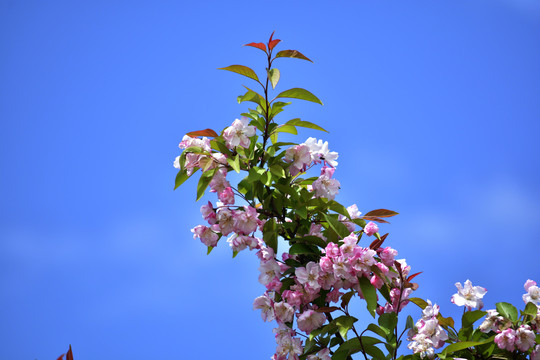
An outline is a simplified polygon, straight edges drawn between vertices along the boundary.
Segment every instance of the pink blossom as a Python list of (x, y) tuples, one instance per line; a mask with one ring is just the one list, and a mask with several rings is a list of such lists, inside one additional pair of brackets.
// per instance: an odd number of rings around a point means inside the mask
[(340, 246), (340, 250), (342, 254), (348, 257), (352, 255), (353, 251), (356, 247), (358, 240), (358, 236), (351, 232), (351, 234), (343, 239), (343, 245)]
[(231, 187), (228, 187), (218, 194), (218, 196), (219, 200), (225, 205), (231, 205), (235, 203), (235, 199), (233, 191)]
[(256, 209), (250, 206), (244, 206), (244, 211), (239, 211), (235, 212), (234, 224), (235, 226), (235, 231), (239, 233), (248, 234), (256, 231), (258, 224), (257, 222), (258, 218), (258, 214)]
[(366, 235), (370, 236), (378, 232), (379, 230), (378, 226), (373, 222), (369, 222), (364, 228), (363, 230)]
[(300, 144), (287, 149), (285, 155), (284, 160), (291, 163), (289, 170), (292, 176), (295, 176), (302, 171), (305, 171), (307, 166), (311, 164), (311, 157), (309, 147), (303, 144)]
[(298, 316), (297, 325), (298, 323), (298, 328), (308, 334), (312, 332), (314, 329), (318, 328), (324, 324), (326, 320), (326, 316), (322, 313), (319, 313), (313, 310), (307, 310)]
[(303, 285), (309, 285), (310, 289), (316, 292), (321, 288), (318, 282), (320, 268), (318, 264), (313, 262), (309, 262), (304, 269), (304, 267), (296, 268), (295, 272), (298, 282)]
[(380, 257), (382, 262), (387, 266), (391, 267), (394, 263), (394, 259), (398, 252), (390, 247), (386, 247), (379, 253), (379, 257)]
[(280, 292), (279, 291), (281, 290), (282, 284), (277, 276), (269, 283), (267, 284), (266, 285), (267, 290)]
[(208, 152), (211, 152), (210, 139), (204, 137), (201, 139), (197, 137), (191, 137), (187, 135), (185, 135), (179, 145), (179, 148), (184, 149), (191, 147), (198, 147)]
[(210, 191), (213, 192), (217, 192), (218, 194), (224, 191), (225, 189), (230, 187), (230, 183), (226, 180), (227, 172), (228, 171), (224, 168), (220, 168), (215, 174), (211, 181), (209, 185), (211, 189)]
[(285, 299), (289, 304), (293, 306), (298, 307), (303, 303), (303, 298), (302, 300), (303, 295), (301, 292), (297, 291), (289, 290), (285, 290), (282, 295), (283, 299)]
[(309, 147), (310, 152), (312, 160), (316, 163), (320, 163), (322, 161), (329, 164), (330, 166), (335, 167), (339, 164), (335, 161), (338, 157), (338, 152), (330, 152), (328, 149), (328, 142), (323, 142), (322, 140), (318, 140), (312, 137), (311, 137), (306, 140), (304, 144)]
[(239, 146), (246, 148), (250, 147), (250, 139), (248, 138), (255, 136), (256, 132), (256, 126), (249, 126), (249, 119), (243, 116), (239, 119), (236, 119), (232, 124), (232, 125), (224, 130), (223, 137), (225, 139), (226, 145), (229, 149)]
[(233, 211), (228, 208), (219, 208), (217, 212), (216, 218), (219, 224), (220, 232), (225, 236), (231, 233), (234, 229), (234, 215)]
[(374, 257), (376, 255), (376, 251), (369, 248), (356, 247), (353, 252), (353, 254), (350, 259), (350, 263), (353, 269), (365, 276), (369, 276), (371, 269), (372, 264), (373, 265), (377, 263)]
[(384, 279), (381, 278), (377, 275), (375, 274), (371, 277), (370, 282), (375, 288), (380, 289), (381, 289), (384, 284)]
[(269, 322), (274, 320), (275, 318), (274, 308), (273, 307), (272, 301), (265, 293), (265, 295), (257, 297), (254, 302), (253, 304), (253, 308), (254, 310), (259, 309), (261, 310), (261, 316), (263, 320)]
[(334, 288), (333, 290), (326, 295), (325, 301), (328, 302), (332, 302), (336, 303), (338, 302), (340, 298), (344, 293), (340, 292), (340, 289), (338, 288)]
[(527, 280), (524, 286), (525, 290), (527, 293), (523, 295), (523, 301), (526, 303), (531, 302), (536, 305), (540, 307), (540, 289), (535, 281), (528, 279), (530, 280)]
[(540, 360), (540, 344), (538, 345), (536, 345), (530, 356), (530, 360)]
[(340, 249), (339, 249), (338, 245), (332, 242), (329, 242), (324, 251), (327, 257), (331, 259), (332, 259), (340, 255), (341, 255)]
[(466, 280), (463, 288), (460, 282), (455, 284), (458, 290), (458, 293), (453, 295), (450, 301), (458, 306), (465, 306), (469, 310), (476, 308), (480, 309), (483, 307), (483, 303), (482, 298), (488, 292), (485, 288), (478, 286), (472, 286), (471, 280)]
[(209, 200), (208, 204), (202, 206), (200, 210), (204, 220), (208, 221), (210, 225), (214, 225), (216, 222), (216, 213), (214, 212), (212, 203)]
[(275, 277), (279, 277), (281, 274), (281, 269), (278, 263), (274, 259), (270, 259), (270, 260), (262, 262), (259, 268), (260, 273), (259, 278), (259, 282), (265, 286), (271, 282)]
[(270, 247), (265, 246), (261, 246), (259, 251), (256, 253), (257, 257), (262, 261), (260, 262), (265, 262), (271, 260), (275, 260), (275, 255), (274, 250)]
[(284, 323), (293, 321), (294, 315), (294, 309), (291, 305), (287, 303), (282, 301), (283, 302), (278, 302), (274, 304), (274, 309), (276, 317), (276, 321)]
[(340, 183), (336, 180), (331, 178), (334, 169), (328, 168), (323, 168), (322, 173), (317, 180), (314, 181), (312, 185), (316, 197), (320, 197), (330, 199), (328, 200), (333, 200), (339, 191)]
[(191, 230), (194, 234), (193, 238), (196, 239), (196, 238), (200, 238), (201, 242), (207, 246), (214, 247), (216, 246), (219, 238), (218, 234), (216, 234), (211, 228), (201, 225), (199, 225), (192, 229)]
[(521, 325), (516, 332), (515, 344), (518, 349), (523, 352), (527, 351), (534, 346), (536, 342), (535, 339), (535, 333), (531, 329), (530, 325)]
[(514, 329), (510, 328), (509, 328), (496, 335), (494, 341), (500, 349), (505, 349), (509, 351), (513, 351), (515, 350), (515, 346), (516, 334)]
[(309, 355), (307, 356), (307, 360), (331, 360), (330, 354), (330, 350), (327, 348), (325, 348), (313, 355)]
[(227, 241), (230, 245), (233, 250), (234, 251), (238, 252), (243, 250), (249, 247), (250, 250), (257, 248), (259, 243), (257, 238), (252, 237), (245, 235), (241, 235), (234, 233)]
[(312, 236), (316, 236), (326, 241), (328, 239), (323, 235), (322, 230), (322, 225), (313, 223), (310, 225), (310, 229), (308, 234), (306, 235)]

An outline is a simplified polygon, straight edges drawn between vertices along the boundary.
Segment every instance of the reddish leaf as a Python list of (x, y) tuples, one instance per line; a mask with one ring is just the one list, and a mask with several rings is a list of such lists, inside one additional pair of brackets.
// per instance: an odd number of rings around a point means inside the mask
[(69, 345), (69, 349), (67, 353), (66, 354), (66, 360), (73, 360), (73, 355), (71, 347), (71, 345)]
[(268, 47), (271, 51), (281, 40), (277, 39), (271, 41), (270, 40)]
[(411, 275), (407, 278), (407, 282), (408, 282), (423, 272), (417, 272), (419, 273), (414, 273), (416, 274)]
[(273, 31), (269, 39), (269, 43), (271, 43), (273, 38), (274, 33), (276, 32), (274, 31)]
[(63, 358), (65, 354), (63, 354), (56, 360), (63, 360)]
[(372, 216), (363, 216), (362, 219), (367, 220), (374, 221), (380, 223), (389, 223), (389, 222), (378, 217)]
[(396, 260), (395, 262), (394, 260), (394, 264), (397, 269), (399, 273), (402, 273), (402, 267), (400, 263)]
[(194, 131), (185, 134), (191, 137), (206, 136), (211, 137), (215, 137), (219, 136), (214, 130), (207, 128), (209, 129)]
[(256, 43), (252, 42), (254, 43), (245, 44), (244, 46), (249, 46), (257, 48), (265, 52), (266, 54), (266, 45), (263, 43)]
[(388, 233), (384, 235), (379, 239), (374, 240), (369, 247), (371, 247), (369, 248), (375, 250), (379, 248), (380, 248), (389, 234), (390, 233)]
[(364, 215), (366, 216), (383, 218), (384, 217), (391, 217), (399, 214), (397, 212), (385, 209), (378, 209), (369, 212)]
[(319, 313), (327, 313), (332, 312), (340, 309), (337, 307), (321, 307), (315, 310), (315, 311)]

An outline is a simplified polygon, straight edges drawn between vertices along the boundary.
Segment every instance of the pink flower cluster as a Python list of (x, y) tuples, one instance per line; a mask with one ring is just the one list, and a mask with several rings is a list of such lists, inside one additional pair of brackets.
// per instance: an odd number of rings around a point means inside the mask
[(528, 325), (521, 325), (516, 331), (512, 328), (508, 328), (502, 331), (501, 330), (494, 340), (497, 345), (500, 349), (505, 349), (509, 351), (513, 351), (517, 349), (523, 352), (527, 351), (531, 348), (536, 345), (535, 339), (535, 335), (530, 326)]
[(439, 324), (437, 317), (439, 313), (439, 305), (432, 305), (430, 301), (427, 299), (428, 305), (422, 312), (422, 317), (408, 333), (409, 336), (408, 340), (411, 341), (408, 346), (415, 354), (419, 353), (422, 358), (426, 357), (430, 358), (434, 358), (434, 349), (442, 347), (448, 338), (447, 334)]
[[(204, 137), (201, 139), (197, 137), (192, 137), (185, 135), (179, 145), (179, 149), (185, 149), (193, 147), (199, 148), (208, 154), (203, 154), (191, 152), (187, 152), (185, 160), (184, 169), (186, 169), (187, 175), (191, 175), (195, 170), (196, 168), (200, 168), (204, 171), (215, 168), (220, 165), (227, 165), (226, 155), (218, 152), (212, 152), (210, 144), (210, 139)], [(173, 166), (178, 169), (180, 169), (180, 156), (176, 156)]]
[[(285, 330), (292, 326), (296, 314), (298, 329), (308, 334), (326, 323), (326, 316), (322, 313), (317, 312), (317, 306), (312, 302), (321, 296), (321, 290), (328, 291), (324, 302), (337, 304), (343, 294), (342, 290), (354, 289), (362, 298), (362, 293), (359, 283), (359, 278), (364, 277), (368, 278), (373, 286), (379, 289), (386, 283), (392, 286), (390, 303), (380, 307), (380, 312), (399, 312), (407, 302), (412, 289), (401, 287), (402, 281), (409, 273), (410, 269), (402, 259), (398, 270), (395, 258), (397, 251), (389, 247), (375, 250), (358, 246), (358, 236), (352, 233), (343, 239), (342, 244), (328, 243), (319, 262), (309, 262), (304, 266), (295, 268), (294, 273), (285, 276), (295, 281), (288, 289), (282, 289), (284, 272), (289, 273), (287, 265), (275, 259), (273, 250), (262, 245), (257, 255), (261, 261), (259, 281), (268, 288), (266, 293), (254, 300), (254, 309), (261, 309), (261, 316), (264, 321), (277, 321), (279, 327), (275, 331), (280, 335), (275, 337), (278, 345), (273, 359), (297, 359), (298, 340), (291, 339), (295, 332)], [(284, 252), (283, 261), (297, 257)], [(309, 233), (318, 233), (317, 225), (312, 225)], [(325, 360), (329, 353), (323, 352), (317, 356)]]

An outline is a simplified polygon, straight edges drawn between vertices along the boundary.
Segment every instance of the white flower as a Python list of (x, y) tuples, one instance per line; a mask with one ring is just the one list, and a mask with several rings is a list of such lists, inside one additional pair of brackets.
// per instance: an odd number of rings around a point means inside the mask
[(330, 152), (328, 148), (328, 142), (323, 142), (322, 140), (318, 140), (312, 137), (311, 137), (306, 140), (304, 144), (308, 146), (310, 150), (312, 161), (319, 164), (321, 160), (325, 162), (335, 168), (339, 163), (335, 160), (339, 157), (337, 152)]
[(241, 146), (246, 148), (250, 146), (250, 141), (249, 137), (256, 135), (256, 130), (255, 126), (249, 126), (249, 119), (243, 116), (241, 119), (235, 119), (231, 126), (225, 129), (223, 135), (226, 142), (227, 147), (232, 149), (237, 146)]
[(524, 287), (527, 292), (527, 293), (523, 295), (523, 300), (526, 304), (529, 302), (531, 302), (538, 306), (540, 306), (540, 289), (535, 281), (528, 279), (525, 284)]
[(180, 156), (177, 156), (174, 161), (173, 166), (178, 169), (181, 169), (179, 161), (180, 160)]
[(308, 285), (312, 290), (317, 291), (321, 288), (318, 282), (320, 268), (319, 264), (313, 262), (309, 262), (305, 267), (300, 267), (295, 270), (295, 272), (298, 282), (303, 285)]
[(466, 280), (463, 287), (459, 282), (454, 285), (458, 288), (458, 293), (453, 295), (450, 301), (458, 306), (466, 306), (468, 310), (475, 308), (481, 309), (483, 307), (483, 303), (482, 298), (488, 292), (485, 288), (478, 286), (472, 286), (471, 280)]
[(263, 295), (256, 298), (254, 302), (253, 307), (254, 310), (259, 309), (261, 309), (261, 316), (263, 320), (263, 321), (267, 321), (269, 322), (274, 320), (275, 319), (275, 315), (274, 310), (272, 305), (272, 301), (268, 297)]

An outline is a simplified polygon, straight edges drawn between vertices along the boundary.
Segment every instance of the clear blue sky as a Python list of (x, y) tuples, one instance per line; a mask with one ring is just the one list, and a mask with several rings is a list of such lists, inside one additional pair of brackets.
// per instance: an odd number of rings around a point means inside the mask
[[(326, 106), (297, 102), (282, 114), (281, 120), (298, 117), (321, 124), (331, 132), (323, 137), (340, 156), (336, 176), (343, 186), (338, 198), (345, 205), (356, 203), (362, 212), (383, 207), (401, 212), (383, 231), (390, 232), (389, 243), (421, 274), (418, 294), (441, 304), (444, 316), (462, 313), (448, 301), (455, 290), (454, 283), (468, 279), (487, 288), (486, 306), (505, 300), (520, 305), (524, 281), (530, 278), (540, 282), (540, 66), (540, 6), (534, 0), (356, 1), (216, 1), (212, 2), (134, 1), (0, 1), (0, 278), (2, 290), (0, 313), (0, 359), (54, 360), (72, 344), (76, 360), (117, 359), (269, 359), (275, 347), (271, 329), (252, 308), (253, 299), (262, 293), (254, 254), (243, 253), (233, 260), (225, 242), (208, 257), (201, 243), (192, 239), (190, 229), (201, 222), (194, 181), (173, 193), (177, 144), (186, 132), (208, 127), (219, 130), (228, 125), (247, 107), (235, 103), (245, 79), (215, 68), (241, 63), (262, 70), (263, 58), (258, 50), (240, 46), (251, 41), (265, 41), (274, 29), (284, 48), (299, 49), (315, 63), (285, 59), (275, 65), (283, 72), (279, 89), (304, 86), (322, 99)], [(305, 131), (296, 140), (322, 134)]]

